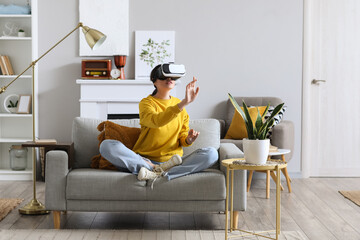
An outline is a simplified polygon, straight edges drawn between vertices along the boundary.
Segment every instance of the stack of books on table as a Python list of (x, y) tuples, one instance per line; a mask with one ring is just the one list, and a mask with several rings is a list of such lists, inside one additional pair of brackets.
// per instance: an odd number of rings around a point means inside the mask
[(9, 57), (5, 55), (0, 55), (0, 75), (14, 75), (14, 73)]

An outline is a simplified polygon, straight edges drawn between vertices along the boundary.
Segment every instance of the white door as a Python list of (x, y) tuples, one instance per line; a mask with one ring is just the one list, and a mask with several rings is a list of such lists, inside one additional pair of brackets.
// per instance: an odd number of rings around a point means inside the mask
[(304, 0), (304, 63), (303, 86), (303, 104), (302, 169), (305, 177), (314, 176), (360, 176), (360, 0)]

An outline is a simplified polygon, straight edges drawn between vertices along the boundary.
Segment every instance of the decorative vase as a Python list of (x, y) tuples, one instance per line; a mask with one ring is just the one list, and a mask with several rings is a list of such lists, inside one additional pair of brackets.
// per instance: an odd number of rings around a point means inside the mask
[(12, 145), (10, 149), (9, 148), (10, 160), (10, 166), (12, 170), (17, 171), (25, 170), (27, 166), (27, 148), (25, 148), (20, 145)]
[(123, 80), (125, 79), (124, 66), (125, 68), (126, 62), (126, 56), (124, 55), (115, 55), (114, 58), (115, 65), (120, 71), (120, 76), (119, 78)]
[(268, 139), (261, 140), (257, 140), (243, 139), (243, 144), (244, 156), (246, 163), (257, 164), (265, 164), (267, 160), (269, 152), (270, 140)]

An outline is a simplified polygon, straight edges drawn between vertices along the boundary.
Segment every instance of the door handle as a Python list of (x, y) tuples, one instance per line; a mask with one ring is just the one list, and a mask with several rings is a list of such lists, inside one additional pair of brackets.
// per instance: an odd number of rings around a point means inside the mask
[(311, 82), (311, 84), (317, 84), (317, 85), (321, 83), (321, 82), (325, 83), (327, 81), (325, 80), (321, 80), (313, 79)]

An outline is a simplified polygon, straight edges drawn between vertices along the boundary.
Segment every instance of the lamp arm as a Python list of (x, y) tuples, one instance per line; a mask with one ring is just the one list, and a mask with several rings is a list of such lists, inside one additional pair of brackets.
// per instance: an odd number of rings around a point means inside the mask
[(9, 86), (21, 76), (29, 69), (33, 66), (35, 66), (36, 63), (51, 51), (58, 45), (62, 42), (74, 32), (78, 29), (78, 28), (83, 27), (83, 23), (80, 22), (76, 27), (60, 40), (53, 46), (43, 54), (37, 59), (32, 62), (31, 63), (27, 68), (13, 79), (10, 83), (5, 86), (0, 88), (0, 94), (4, 92)]

